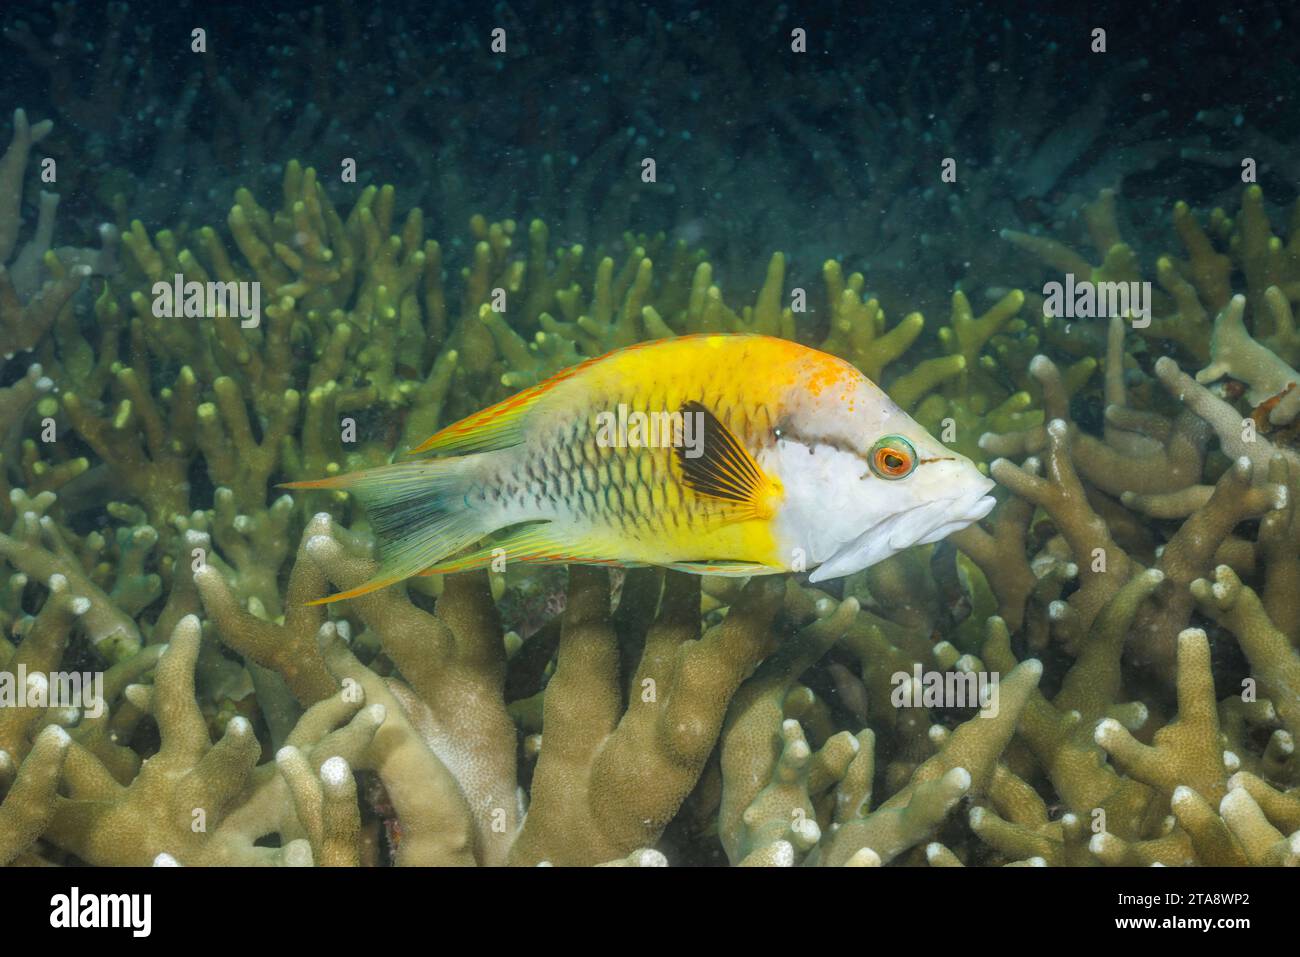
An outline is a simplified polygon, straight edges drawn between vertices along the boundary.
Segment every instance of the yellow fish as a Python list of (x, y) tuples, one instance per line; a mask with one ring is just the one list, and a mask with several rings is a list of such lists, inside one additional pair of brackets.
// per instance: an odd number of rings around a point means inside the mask
[(664, 566), (702, 574), (747, 575), (809, 570), (813, 582), (850, 574), (913, 545), (937, 541), (990, 512), (992, 483), (969, 460), (938, 442), (852, 364), (784, 339), (752, 335), (693, 335), (638, 344), (583, 362), (434, 434), (413, 451), (440, 455), (288, 487), (347, 489), (362, 501), (379, 544), (381, 569), (371, 581), (322, 602), (354, 597), (418, 574), (457, 572), (503, 561)]

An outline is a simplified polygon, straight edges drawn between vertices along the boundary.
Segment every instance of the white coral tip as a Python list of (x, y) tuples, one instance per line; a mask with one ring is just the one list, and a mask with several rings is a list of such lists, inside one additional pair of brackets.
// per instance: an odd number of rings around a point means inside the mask
[(351, 776), (351, 771), (347, 762), (341, 756), (333, 756), (326, 760), (320, 768), (320, 776), (323, 783), (329, 787), (336, 788), (343, 786)]
[(1108, 743), (1113, 743), (1122, 731), (1121, 724), (1112, 718), (1106, 718), (1099, 722), (1094, 732), (1094, 741), (1102, 747), (1106, 747)]
[(1255, 802), (1244, 788), (1238, 787), (1230, 790), (1220, 803), (1219, 810), (1220, 815), (1226, 818), (1230, 815), (1239, 814)]
[(251, 724), (247, 718), (242, 716), (236, 716), (229, 721), (226, 727), (226, 733), (239, 737), (243, 737), (251, 734), (253, 729)]

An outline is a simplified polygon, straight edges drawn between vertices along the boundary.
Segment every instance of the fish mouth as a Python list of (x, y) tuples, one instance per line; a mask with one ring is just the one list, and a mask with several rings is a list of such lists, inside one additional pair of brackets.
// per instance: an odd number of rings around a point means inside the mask
[(988, 492), (995, 486), (991, 479), (957, 496), (932, 500), (889, 516), (845, 544), (809, 575), (809, 582), (816, 582), (849, 574), (867, 567), (909, 547), (936, 542), (984, 518), (994, 508), (995, 500)]
[(909, 531), (919, 527), (929, 529), (908, 541), (903, 541), (898, 531), (890, 534), (890, 546), (899, 549), (914, 545), (934, 543), (982, 519), (990, 513), (996, 503), (995, 497), (985, 493), (994, 486), (991, 480), (987, 488), (978, 488), (962, 496), (922, 505), (903, 514), (916, 523)]

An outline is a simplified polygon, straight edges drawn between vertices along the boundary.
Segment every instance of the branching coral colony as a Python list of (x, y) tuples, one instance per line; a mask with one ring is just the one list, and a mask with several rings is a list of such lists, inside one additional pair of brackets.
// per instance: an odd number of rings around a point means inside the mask
[[(1274, 236), (1258, 189), (1246, 189), (1239, 215), (1172, 212), (1183, 252), (1156, 260), (1157, 297), (1148, 329), (1041, 318), (1036, 298), (1011, 290), (981, 315), (961, 292), (936, 336), (918, 313), (890, 322), (859, 276), (830, 261), (809, 313), (794, 313), (778, 253), (751, 307), (728, 306), (701, 251), (629, 234), (622, 253), (550, 245), (546, 225), (475, 220), (454, 285), (418, 209), (396, 222), (394, 189), (363, 189), (343, 216), (309, 169), (289, 163), (274, 210), (241, 189), (224, 227), (150, 233), (138, 221), (103, 230), (103, 252), (50, 248), (55, 200), (43, 197), (34, 235), (16, 256), (25, 170), (48, 126), (18, 114), (0, 173), (0, 351), (4, 356), (0, 626), (0, 861), (23, 864), (826, 864), (1293, 864), (1300, 860), (1300, 528), (1294, 303), (1300, 296), (1300, 225)], [(793, 578), (709, 579), (656, 570), (517, 570), (422, 579), (327, 607), (306, 603), (369, 578), (375, 564), (368, 527), (346, 498), (321, 491), (292, 501), (273, 484), (384, 462), (444, 424), (582, 358), (634, 341), (701, 330), (753, 331), (798, 338), (852, 360), (945, 440), (986, 462), (1003, 491), (994, 515), (943, 544), (911, 550), (823, 592)], [(1007, 236), (1051, 265), (1092, 279), (1140, 277), (1139, 258), (1121, 242), (1112, 193), (1085, 213), (1100, 264), (1045, 236)], [(181, 281), (260, 281), (265, 306), (256, 327), (227, 312), (191, 321), (157, 317), (152, 286)], [(963, 680), (1001, 676), (982, 709), (926, 698), (927, 676)], [(100, 675), (96, 696), (67, 701), (61, 675)]]

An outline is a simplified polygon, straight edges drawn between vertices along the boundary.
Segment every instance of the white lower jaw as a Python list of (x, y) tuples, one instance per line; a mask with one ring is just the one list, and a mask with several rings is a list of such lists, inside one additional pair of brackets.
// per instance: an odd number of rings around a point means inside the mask
[(934, 543), (941, 540), (951, 534), (964, 528), (986, 516), (994, 507), (996, 500), (991, 496), (984, 496), (975, 502), (972, 506), (962, 517), (950, 519), (913, 543), (918, 545)]
[(840, 549), (810, 574), (809, 582), (814, 583), (850, 574), (875, 564), (913, 545), (933, 543), (981, 519), (991, 511), (995, 503), (993, 496), (977, 496), (968, 503), (961, 500), (939, 500), (889, 517)]

